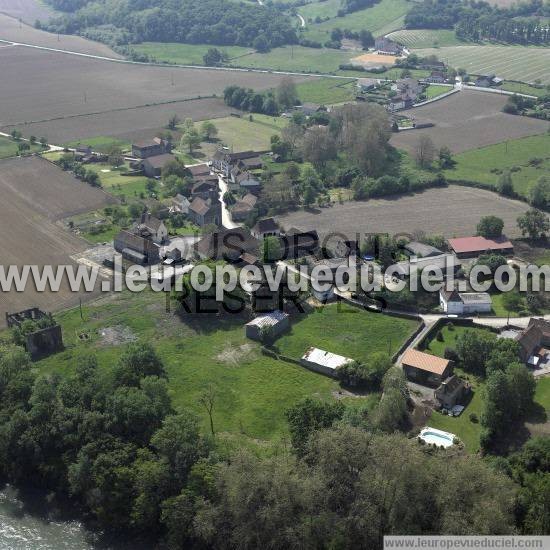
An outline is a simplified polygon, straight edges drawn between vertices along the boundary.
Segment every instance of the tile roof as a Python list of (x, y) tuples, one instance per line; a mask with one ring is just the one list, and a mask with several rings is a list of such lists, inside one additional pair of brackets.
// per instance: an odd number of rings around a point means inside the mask
[(504, 236), (493, 239), (488, 239), (481, 236), (474, 236), (470, 237), (465, 237), (450, 239), (448, 241), (451, 248), (457, 253), (479, 252), (505, 250), (513, 247), (512, 243)]
[(443, 374), (449, 365), (449, 360), (445, 359), (413, 349), (408, 349), (405, 353), (402, 360), (402, 364), (439, 375)]

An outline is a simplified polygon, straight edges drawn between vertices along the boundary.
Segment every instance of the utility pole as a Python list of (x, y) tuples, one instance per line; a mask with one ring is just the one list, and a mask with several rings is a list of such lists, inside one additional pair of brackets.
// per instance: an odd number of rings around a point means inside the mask
[(83, 319), (82, 302), (82, 301), (81, 297), (80, 299), (79, 297), (79, 305), (80, 317), (82, 321)]

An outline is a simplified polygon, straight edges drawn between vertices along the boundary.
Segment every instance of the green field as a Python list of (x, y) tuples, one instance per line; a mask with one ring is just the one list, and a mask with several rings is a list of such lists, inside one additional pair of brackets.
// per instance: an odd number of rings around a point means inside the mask
[(428, 29), (414, 30), (407, 30), (403, 29), (389, 34), (388, 37), (410, 49), (427, 48), (436, 48), (444, 46), (452, 46), (464, 43), (457, 38), (453, 30), (432, 30)]
[[(204, 65), (203, 57), (212, 46), (207, 44), (158, 43), (154, 42), (146, 42), (139, 44), (132, 45), (132, 49), (139, 53), (145, 54), (158, 61), (163, 61), (171, 63), (189, 65)], [(222, 51), (226, 52), (230, 60), (251, 52), (251, 48), (236, 46), (225, 46), (217, 48)]]
[(432, 99), (441, 95), (447, 93), (452, 90), (452, 86), (435, 85), (431, 84), (425, 89), (425, 93), (428, 99)]
[(355, 80), (325, 78), (312, 81), (304, 82), (297, 85), (297, 90), (299, 98), (302, 102), (310, 102), (327, 105), (340, 103), (352, 100), (355, 96), (356, 92), (356, 84)]
[(225, 144), (236, 152), (248, 150), (266, 150), (270, 149), (270, 139), (272, 135), (280, 133), (281, 129), (288, 124), (288, 120), (280, 117), (274, 117), (258, 114), (252, 114), (250, 115), (245, 115), (241, 118), (237, 117), (231, 117), (220, 118), (212, 120), (218, 130), (217, 143), (203, 143), (201, 150), (202, 154), (207, 154), (212, 151), (221, 143)]
[[(18, 142), (4, 136), (0, 136), (0, 158), (6, 158), (16, 156), (19, 154), (18, 149)], [(24, 155), (43, 150), (41, 146), (36, 144), (34, 145), (30, 145), (31, 149), (23, 153)]]
[(366, 362), (373, 352), (395, 353), (400, 345), (414, 330), (417, 325), (415, 321), (368, 312), (342, 303), (323, 307), (308, 315), (304, 315), (299, 321), (294, 321), (290, 332), (284, 335), (275, 342), (275, 348), (280, 352), (288, 356), (299, 359), (309, 347), (313, 346), (354, 359), (360, 362)]
[(513, 92), (520, 94), (524, 94), (531, 95), (539, 97), (550, 93), (546, 87), (540, 87), (533, 86), (522, 82), (506, 81), (500, 86), (501, 89)]
[[(454, 157), (457, 163), (453, 169), (445, 171), (445, 175), (450, 181), (455, 180), (470, 181), (492, 186), (497, 184), (500, 172), (504, 170), (511, 170), (515, 191), (526, 197), (532, 185), (542, 176), (550, 176), (550, 134), (543, 134), (501, 143), (469, 151), (459, 154)], [(543, 161), (536, 166), (531, 166), (529, 160), (538, 158)]]
[(63, 146), (69, 148), (75, 148), (81, 146), (91, 146), (93, 151), (101, 153), (108, 153), (111, 148), (115, 146), (120, 148), (123, 152), (131, 151), (131, 143), (128, 141), (106, 136), (97, 137), (65, 143)]
[(102, 187), (108, 192), (118, 197), (124, 196), (128, 199), (135, 197), (139, 197), (146, 192), (146, 185), (148, 178), (144, 176), (125, 176), (121, 174), (130, 168), (127, 162), (123, 167), (114, 168), (106, 164), (89, 164), (85, 166), (87, 170), (93, 171), (97, 173), (100, 179)]
[(359, 31), (365, 29), (370, 31), (375, 35), (381, 35), (400, 28), (403, 23), (404, 16), (410, 10), (411, 4), (405, 0), (383, 0), (372, 7), (348, 14), (343, 17), (336, 17), (336, 13), (341, 6), (339, 0), (327, 0), (327, 2), (311, 4), (297, 10), (307, 19), (314, 20), (317, 15), (324, 17), (332, 17), (327, 21), (320, 23), (308, 23), (304, 35), (308, 39), (319, 41), (323, 43), (330, 39), (330, 33), (334, 28), (347, 29), (354, 31)]
[(472, 74), (488, 74), (493, 73), (500, 77), (505, 79), (521, 81), (531, 83), (539, 80), (544, 84), (550, 84), (550, 48), (497, 45), (467, 45), (437, 48), (423, 49), (414, 50), (420, 56), (436, 55), (439, 59), (456, 68), (462, 68)]
[[(75, 359), (81, 353), (97, 353), (100, 368), (110, 370), (121, 353), (121, 346), (105, 342), (100, 331), (110, 327), (124, 327), (134, 336), (151, 343), (164, 361), (170, 380), (169, 388), (174, 407), (180, 411), (189, 409), (200, 415), (206, 425), (206, 413), (198, 402), (201, 393), (210, 383), (218, 390), (214, 415), (215, 430), (247, 438), (272, 439), (286, 433), (285, 410), (301, 398), (312, 395), (327, 400), (338, 387), (335, 381), (292, 364), (275, 360), (261, 354), (258, 345), (244, 337), (243, 319), (188, 321), (172, 313), (166, 313), (164, 296), (151, 292), (134, 293), (123, 292), (83, 306), (84, 321), (80, 321), (78, 308), (55, 315), (62, 325), (66, 350), (35, 364), (40, 371), (66, 373), (73, 369)], [(78, 337), (83, 333), (90, 338), (85, 341)]]

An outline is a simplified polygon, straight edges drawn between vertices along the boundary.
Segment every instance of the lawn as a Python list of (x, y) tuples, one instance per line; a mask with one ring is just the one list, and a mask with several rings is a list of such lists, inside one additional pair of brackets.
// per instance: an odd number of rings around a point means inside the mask
[(75, 148), (81, 146), (90, 146), (93, 151), (101, 153), (108, 153), (112, 147), (119, 147), (124, 152), (129, 152), (131, 149), (131, 143), (128, 141), (106, 136), (99, 136), (97, 137), (65, 143), (63, 146), (69, 148)]
[[(185, 65), (204, 65), (203, 57), (212, 46), (207, 44), (158, 43), (156, 42), (146, 42), (144, 43), (132, 45), (132, 49), (139, 53), (148, 55), (153, 60)], [(241, 56), (251, 52), (251, 48), (235, 46), (225, 46), (217, 48), (226, 53), (231, 61)]]
[(502, 89), (508, 91), (514, 92), (519, 94), (523, 94), (532, 95), (538, 97), (549, 94), (548, 90), (544, 87), (530, 85), (522, 82), (506, 81), (499, 87)]
[[(105, 342), (99, 331), (109, 327), (124, 327), (137, 337), (152, 344), (164, 362), (170, 379), (169, 387), (174, 406), (178, 411), (189, 410), (199, 414), (207, 428), (207, 416), (198, 401), (202, 391), (211, 384), (217, 389), (217, 400), (214, 411), (215, 430), (255, 439), (269, 440), (287, 434), (285, 410), (294, 403), (307, 396), (329, 399), (338, 386), (335, 381), (292, 364), (275, 360), (261, 354), (258, 345), (245, 338), (242, 319), (188, 321), (166, 311), (164, 296), (151, 292), (133, 293), (123, 292), (83, 306), (83, 322), (77, 308), (57, 314), (56, 318), (62, 325), (66, 350), (35, 364), (41, 372), (58, 372), (62, 374), (72, 371), (79, 354), (96, 353), (101, 369), (111, 370), (123, 348)], [(78, 337), (85, 333), (89, 338), (84, 341)]]
[(139, 198), (145, 194), (147, 194), (146, 185), (148, 178), (144, 176), (125, 176), (121, 174), (129, 169), (128, 162), (123, 166), (118, 168), (114, 168), (107, 164), (90, 164), (86, 165), (86, 169), (96, 172), (100, 179), (102, 187), (108, 192), (120, 198), (123, 197), (127, 199), (134, 197)]
[[(372, 7), (354, 12), (341, 17), (336, 16), (338, 10), (341, 6), (340, 0), (328, 0), (322, 5), (309, 5), (302, 8), (298, 8), (298, 12), (302, 14), (306, 19), (311, 19), (303, 34), (306, 38), (323, 43), (330, 39), (330, 33), (334, 28), (347, 29), (354, 31), (369, 30), (376, 36), (401, 28), (405, 14), (410, 10), (411, 4), (405, 0), (383, 0)], [(331, 18), (321, 23), (312, 23), (317, 15)]]
[[(235, 152), (250, 150), (270, 150), (270, 139), (272, 135), (277, 134), (288, 124), (288, 120), (280, 117), (274, 117), (258, 114), (253, 114), (240, 117), (228, 117), (211, 120), (218, 130), (217, 140), (231, 148)], [(215, 150), (217, 145), (210, 143), (202, 143), (202, 152), (207, 153), (209, 149)]]
[(356, 84), (354, 80), (344, 79), (339, 79), (326, 78), (302, 83), (296, 86), (299, 98), (303, 102), (310, 102), (327, 105), (341, 103), (352, 100), (355, 96), (356, 90)]
[[(524, 197), (528, 196), (529, 189), (540, 177), (550, 175), (550, 134), (542, 134), (501, 143), (472, 150), (459, 154), (454, 157), (457, 163), (454, 168), (445, 172), (446, 177), (451, 181), (468, 181), (480, 183), (489, 186), (495, 186), (503, 170), (511, 170), (515, 190)], [(530, 165), (530, 159), (542, 159), (539, 165)]]
[(313, 346), (363, 362), (367, 362), (370, 355), (375, 352), (395, 353), (400, 345), (414, 330), (417, 324), (415, 321), (369, 312), (344, 304), (339, 303), (322, 307), (309, 314), (304, 314), (301, 319), (294, 321), (290, 332), (284, 335), (275, 342), (274, 347), (280, 352), (288, 356), (299, 359), (309, 347)]
[(452, 86), (435, 85), (431, 84), (425, 89), (425, 93), (428, 99), (432, 99), (441, 95), (447, 93), (452, 90)]
[(550, 72), (547, 68), (550, 64), (550, 48), (500, 45), (464, 45), (414, 50), (419, 56), (436, 55), (439, 59), (456, 68), (462, 68), (472, 74), (488, 74), (493, 73), (502, 78), (531, 83), (539, 80), (544, 84), (550, 83)]
[(388, 37), (410, 49), (417, 48), (435, 48), (445, 46), (452, 46), (464, 43), (457, 38), (454, 31), (442, 29), (438, 30), (423, 29), (417, 30), (407, 30), (403, 29), (390, 33)]
[[(0, 158), (7, 158), (16, 156), (19, 154), (18, 147), (18, 142), (4, 136), (0, 136)], [(28, 151), (26, 151), (22, 154), (25, 155), (35, 152), (41, 151), (42, 147), (38, 144), (30, 145), (31, 149)]]

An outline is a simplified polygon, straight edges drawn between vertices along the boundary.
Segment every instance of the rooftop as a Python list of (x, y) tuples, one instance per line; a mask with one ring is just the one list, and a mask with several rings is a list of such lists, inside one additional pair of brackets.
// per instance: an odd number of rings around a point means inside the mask
[(317, 348), (311, 347), (306, 352), (302, 358), (302, 360), (317, 364), (334, 370), (346, 364), (353, 362), (353, 359), (352, 359), (326, 351)]
[(513, 248), (512, 244), (505, 235), (491, 240), (481, 236), (474, 236), (470, 237), (465, 237), (449, 239), (449, 246), (457, 253), (480, 252), (504, 250)]
[(276, 326), (280, 322), (288, 318), (289, 315), (279, 310), (275, 310), (275, 311), (259, 316), (254, 319), (247, 324), (247, 326), (256, 326), (260, 328)]
[(442, 358), (413, 349), (408, 349), (405, 353), (402, 360), (402, 364), (439, 375), (442, 375), (449, 366), (450, 361)]
[(174, 155), (167, 153), (163, 154), (149, 157), (143, 161), (148, 163), (154, 168), (163, 168), (167, 163), (172, 161), (176, 158)]

